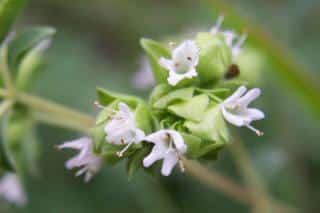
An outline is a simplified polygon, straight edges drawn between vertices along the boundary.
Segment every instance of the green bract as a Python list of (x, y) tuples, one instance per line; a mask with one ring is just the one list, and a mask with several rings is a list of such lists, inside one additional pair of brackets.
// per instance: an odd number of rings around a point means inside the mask
[[(97, 90), (98, 102), (105, 107), (98, 115), (96, 121), (96, 126), (92, 129), (91, 134), (95, 145), (94, 148), (95, 153), (100, 155), (105, 163), (113, 165), (122, 159), (115, 154), (122, 149), (123, 149), (124, 145), (114, 145), (106, 142), (106, 136), (104, 130), (106, 123), (111, 119), (113, 110), (117, 110), (119, 102), (125, 102), (130, 108), (134, 114), (135, 122), (138, 128), (142, 129), (146, 134), (148, 134), (154, 131), (156, 123), (148, 107), (147, 103), (140, 99), (133, 96), (129, 96), (115, 93), (104, 90), (105, 89), (98, 88)], [(142, 162), (143, 158), (150, 150), (150, 145), (134, 144), (128, 151), (124, 153), (124, 157), (128, 158), (127, 165), (127, 169), (129, 177), (138, 169), (142, 166)]]
[[(152, 69), (153, 75), (157, 83), (151, 94), (147, 103), (140, 99), (132, 96), (122, 95), (97, 88), (98, 102), (106, 108), (101, 110), (96, 120), (96, 125), (92, 130), (92, 137), (95, 143), (95, 152), (101, 155), (107, 164), (113, 164), (117, 162), (121, 159), (115, 154), (125, 146), (110, 144), (106, 142), (104, 127), (110, 119), (114, 110), (116, 110), (120, 102), (126, 103), (134, 113), (136, 123), (138, 127), (144, 131), (146, 135), (162, 129), (171, 129), (179, 132), (183, 138), (187, 148), (186, 157), (194, 159), (202, 158), (205, 159), (216, 159), (219, 150), (229, 142), (229, 133), (221, 113), (220, 104), (223, 99), (231, 93), (230, 85), (234, 85), (236, 80), (225, 80), (224, 77), (233, 61), (232, 60), (231, 47), (226, 44), (223, 36), (219, 34), (215, 35), (208, 33), (197, 33), (195, 40), (196, 44), (199, 48), (199, 61), (196, 67), (197, 75), (191, 79), (185, 79), (174, 87), (168, 84), (168, 71), (158, 64), (161, 57), (169, 59), (172, 57), (170, 51), (162, 44), (149, 39), (141, 39), (141, 45), (148, 57)], [(132, 146), (124, 155), (127, 159), (127, 170), (130, 176), (140, 167), (144, 158), (150, 151), (152, 147), (149, 143), (142, 142)], [(225, 85), (221, 88), (217, 87), (218, 84)]]
[(225, 43), (223, 37), (219, 35), (213, 35), (209, 33), (198, 33), (196, 37), (196, 42), (200, 49), (200, 59), (197, 68), (198, 73), (201, 85), (212, 87), (218, 80), (222, 78), (231, 64), (232, 60), (231, 50), (229, 46)]

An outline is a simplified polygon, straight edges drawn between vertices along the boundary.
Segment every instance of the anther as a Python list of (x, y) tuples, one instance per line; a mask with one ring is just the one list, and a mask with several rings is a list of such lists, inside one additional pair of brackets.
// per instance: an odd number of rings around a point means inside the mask
[(263, 132), (259, 130), (248, 124), (247, 126), (246, 124), (246, 127), (253, 131), (258, 135), (256, 136), (262, 136), (265, 134)]
[(128, 142), (127, 146), (124, 147), (121, 151), (117, 152), (116, 153), (118, 157), (122, 157), (123, 155), (129, 148), (133, 143), (133, 142), (129, 143)]

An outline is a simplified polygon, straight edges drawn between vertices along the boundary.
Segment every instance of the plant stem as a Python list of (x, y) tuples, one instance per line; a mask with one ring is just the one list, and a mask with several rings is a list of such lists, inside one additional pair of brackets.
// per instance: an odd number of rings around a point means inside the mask
[[(23, 93), (17, 94), (13, 97), (6, 89), (0, 89), (0, 97), (7, 98), (7, 101), (15, 101), (26, 105), (35, 111), (35, 118), (42, 122), (75, 130), (87, 132), (88, 129), (91, 128), (94, 123), (94, 118), (69, 108), (35, 96)], [(255, 193), (250, 190), (235, 183), (231, 180), (218, 174), (217, 172), (209, 170), (197, 162), (188, 160), (183, 157), (183, 160), (186, 170), (189, 174), (208, 186), (214, 189), (217, 189), (226, 195), (244, 204), (250, 205), (254, 205), (256, 199), (253, 197), (259, 197), (260, 200), (267, 200), (280, 211), (282, 212), (294, 212), (291, 208), (270, 199), (263, 194)], [(285, 210), (290, 209), (290, 211)]]
[(215, 171), (210, 169), (210, 170), (204, 167), (199, 163), (195, 161), (191, 161), (184, 158), (183, 157), (183, 162), (185, 166), (186, 172), (197, 179), (206, 184), (210, 187), (214, 189), (217, 189), (222, 192), (227, 196), (244, 204), (251, 205), (253, 200), (250, 192), (249, 192), (244, 188), (238, 185), (232, 181), (227, 178), (222, 176)]
[[(246, 184), (251, 190), (253, 192), (257, 194), (262, 194), (266, 196), (268, 194), (265, 190), (262, 182), (254, 167), (244, 146), (241, 140), (240, 139), (236, 139), (233, 144), (230, 148), (231, 153), (235, 163), (244, 180)], [(259, 208), (260, 206), (264, 207), (268, 202), (264, 202), (266, 201), (265, 199), (261, 200), (257, 196), (254, 208)]]
[(0, 74), (4, 82), (5, 87), (10, 91), (13, 92), (14, 89), (13, 82), (11, 75), (7, 66), (7, 64), (5, 60), (6, 56), (6, 52), (2, 49), (0, 49)]
[(0, 89), (0, 97), (6, 98), (7, 100), (14, 101), (24, 104), (30, 107), (34, 112), (34, 116), (36, 120), (49, 124), (60, 126), (79, 131), (87, 132), (87, 130), (93, 126), (94, 122), (94, 118), (91, 117), (81, 112), (76, 111), (67, 107), (55, 103), (35, 96), (24, 93), (18, 93), (13, 96), (8, 90), (4, 89)]
[[(35, 110), (39, 110), (41, 112), (48, 113), (64, 120), (62, 121), (68, 122), (72, 121), (72, 122), (82, 126), (85, 128), (91, 128), (94, 123), (94, 119), (91, 117), (82, 113), (61, 105), (45, 100), (41, 98), (24, 93), (22, 93), (17, 95), (17, 101), (22, 103), (30, 107)], [(50, 120), (54, 119), (52, 116)], [(78, 128), (75, 129), (79, 130)], [(49, 120), (49, 118), (46, 119)]]
[(13, 101), (11, 100), (7, 100), (3, 101), (0, 105), (0, 118), (12, 107), (13, 103)]

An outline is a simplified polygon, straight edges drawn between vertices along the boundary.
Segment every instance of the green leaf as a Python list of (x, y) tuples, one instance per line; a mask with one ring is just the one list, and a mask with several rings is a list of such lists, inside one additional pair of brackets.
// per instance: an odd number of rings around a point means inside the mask
[(201, 139), (199, 137), (189, 134), (185, 133), (181, 133), (184, 139), (184, 141), (188, 148), (187, 147), (187, 151), (186, 156), (189, 158), (193, 159), (197, 158), (200, 154)]
[(28, 174), (35, 175), (37, 174), (37, 163), (39, 155), (39, 145), (36, 138), (33, 127), (33, 123), (28, 112), (24, 107), (16, 106), (14, 111), (7, 115), (2, 126), (3, 146), (5, 154), (15, 171), (24, 175)]
[(184, 88), (175, 90), (160, 98), (153, 104), (153, 107), (157, 109), (163, 109), (167, 107), (170, 104), (174, 102), (179, 101), (187, 100), (193, 97), (194, 89), (193, 87), (188, 87), (190, 88)]
[(207, 109), (204, 115), (202, 120), (200, 122), (186, 121), (184, 125), (187, 128), (191, 131), (191, 133), (205, 140), (213, 141), (217, 142), (221, 141), (225, 141), (228, 142), (229, 140), (229, 133), (224, 120), (220, 111), (220, 108), (218, 104)]
[(167, 84), (160, 84), (158, 85), (152, 90), (149, 100), (150, 105), (152, 105), (159, 99), (163, 96), (169, 93), (173, 88)]
[(167, 83), (168, 71), (161, 67), (158, 62), (161, 56), (162, 57), (169, 58), (170, 56), (170, 51), (161, 44), (157, 42), (150, 39), (146, 39), (144, 38), (140, 40), (140, 43), (142, 47), (146, 53), (150, 62), (151, 67), (155, 78), (157, 83)]
[(0, 43), (2, 43), (5, 38), (10, 30), (11, 27), (14, 21), (21, 10), (25, 4), (26, 1), (24, 0), (1, 0), (0, 5)]
[(55, 32), (55, 29), (50, 27), (36, 27), (38, 28), (34, 28), (28, 29), (18, 34), (8, 45), (8, 49), (7, 56), (8, 66), (10, 71), (17, 72), (20, 65), (26, 55), (41, 42), (43, 41), (51, 38)]
[(218, 156), (219, 151), (228, 143), (222, 140), (221, 141), (215, 142), (207, 142), (207, 144), (203, 145), (200, 149), (199, 153), (198, 158), (200, 158), (208, 160), (216, 160)]
[(135, 122), (138, 128), (142, 129), (146, 134), (147, 134), (151, 133), (154, 129), (154, 122), (151, 114), (146, 104), (142, 102), (140, 102), (136, 108), (135, 111), (134, 116), (135, 114)]
[(141, 169), (142, 163), (142, 162), (144, 158), (150, 151), (152, 146), (148, 145), (145, 145), (144, 147), (136, 151), (132, 156), (128, 158), (126, 166), (127, 171), (129, 178), (129, 180), (140, 167)]
[(32, 49), (28, 52), (22, 60), (20, 65), (18, 68), (18, 75), (16, 78), (16, 88), (24, 91), (28, 89), (32, 84), (38, 71), (40, 71), (43, 66), (43, 60), (44, 52), (49, 46), (51, 42), (50, 38), (49, 40), (44, 40), (40, 42)]
[(129, 105), (131, 107), (135, 108), (139, 102), (143, 101), (142, 100), (134, 96), (125, 95), (113, 92), (111, 92), (101, 88), (97, 88), (96, 90), (99, 103), (104, 106), (108, 106), (114, 102), (115, 101), (122, 101)]
[(169, 106), (168, 109), (175, 114), (188, 120), (197, 121), (201, 121), (203, 117), (205, 111), (208, 106), (209, 102), (209, 99), (207, 95), (203, 94), (201, 95), (195, 96), (192, 98), (181, 103), (174, 104)]
[(198, 33), (196, 38), (196, 42), (199, 47), (201, 51), (200, 50), (199, 64), (197, 65), (197, 69), (199, 76), (201, 85), (208, 85), (213, 86), (213, 83), (215, 83), (222, 77), (223, 77), (228, 68), (232, 62), (231, 50), (228, 46), (224, 41), (222, 37), (218, 35), (213, 36), (212, 34), (208, 33)]
[(103, 151), (102, 150), (104, 143), (106, 143), (104, 128), (104, 125), (96, 125), (90, 129), (90, 135), (92, 139), (94, 144), (93, 149), (94, 153), (99, 154)]

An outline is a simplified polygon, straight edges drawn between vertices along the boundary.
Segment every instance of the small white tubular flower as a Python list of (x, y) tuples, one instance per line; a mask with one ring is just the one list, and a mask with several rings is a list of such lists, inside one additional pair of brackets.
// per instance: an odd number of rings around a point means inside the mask
[(248, 108), (248, 105), (254, 100), (259, 97), (261, 92), (260, 89), (256, 88), (250, 90), (246, 93), (247, 89), (245, 86), (241, 86), (229, 97), (221, 104), (222, 113), (225, 119), (230, 123), (234, 125), (239, 127), (244, 126), (252, 130), (259, 136), (264, 134), (249, 124), (253, 121), (263, 119), (265, 116), (263, 112), (257, 109), (253, 108)]
[(79, 139), (67, 142), (64, 143), (58, 146), (59, 149), (69, 148), (77, 150), (79, 150), (79, 154), (78, 154), (72, 158), (67, 161), (66, 161), (65, 165), (67, 169), (72, 169), (78, 167), (82, 168), (76, 173), (76, 176), (80, 176), (80, 175), (84, 174), (84, 178), (85, 182), (86, 182), (90, 181), (93, 176), (98, 172), (101, 167), (101, 158), (93, 153), (92, 150), (92, 140), (89, 138), (84, 137)]
[[(225, 30), (225, 31), (220, 29), (223, 21), (224, 20), (224, 16), (222, 15), (220, 15), (217, 20), (216, 24), (211, 28), (210, 33), (213, 35), (220, 33), (222, 34), (227, 45), (231, 47), (232, 55), (234, 57), (238, 56), (240, 53), (242, 49), (242, 46), (245, 41), (247, 37), (247, 36), (245, 33), (240, 36), (240, 37), (234, 32), (230, 30)], [(237, 38), (237, 42), (236, 40)]]
[(136, 144), (141, 142), (145, 136), (145, 134), (141, 129), (137, 128), (135, 123), (134, 116), (134, 115), (126, 104), (122, 102), (120, 102), (118, 106), (119, 110), (115, 112), (115, 114), (112, 118), (106, 125), (104, 129), (104, 130), (106, 134), (106, 141), (112, 144), (121, 145), (127, 144), (127, 145), (124, 149), (117, 153), (118, 157), (122, 157), (124, 152), (133, 144), (136, 143)]
[(0, 183), (0, 196), (1, 196), (9, 202), (13, 203), (21, 207), (25, 205), (27, 201), (27, 199), (25, 193), (17, 175), (13, 173), (7, 173), (1, 178)]
[(168, 59), (161, 57), (159, 60), (159, 64), (166, 69), (169, 70), (169, 76), (167, 80), (170, 85), (174, 86), (182, 80), (186, 78), (191, 78), (195, 76), (197, 76), (197, 72), (195, 68), (197, 65), (199, 61), (199, 53), (200, 51), (195, 42), (188, 40), (186, 41), (185, 41), (177, 47), (172, 51), (172, 59)]
[(170, 175), (171, 172), (175, 165), (179, 162), (181, 170), (184, 171), (184, 168), (181, 160), (181, 156), (187, 151), (187, 147), (184, 141), (182, 136), (178, 132), (171, 130), (161, 130), (145, 137), (144, 141), (155, 144), (151, 152), (148, 156), (144, 158), (143, 163), (144, 167), (149, 167), (155, 162), (163, 158), (163, 162), (161, 171), (162, 175), (166, 176)]
[(153, 76), (151, 67), (149, 62), (146, 56), (144, 56), (141, 60), (141, 66), (139, 70), (134, 74), (132, 81), (133, 85), (137, 88), (142, 89), (148, 88), (154, 85), (155, 83), (154, 77)]

